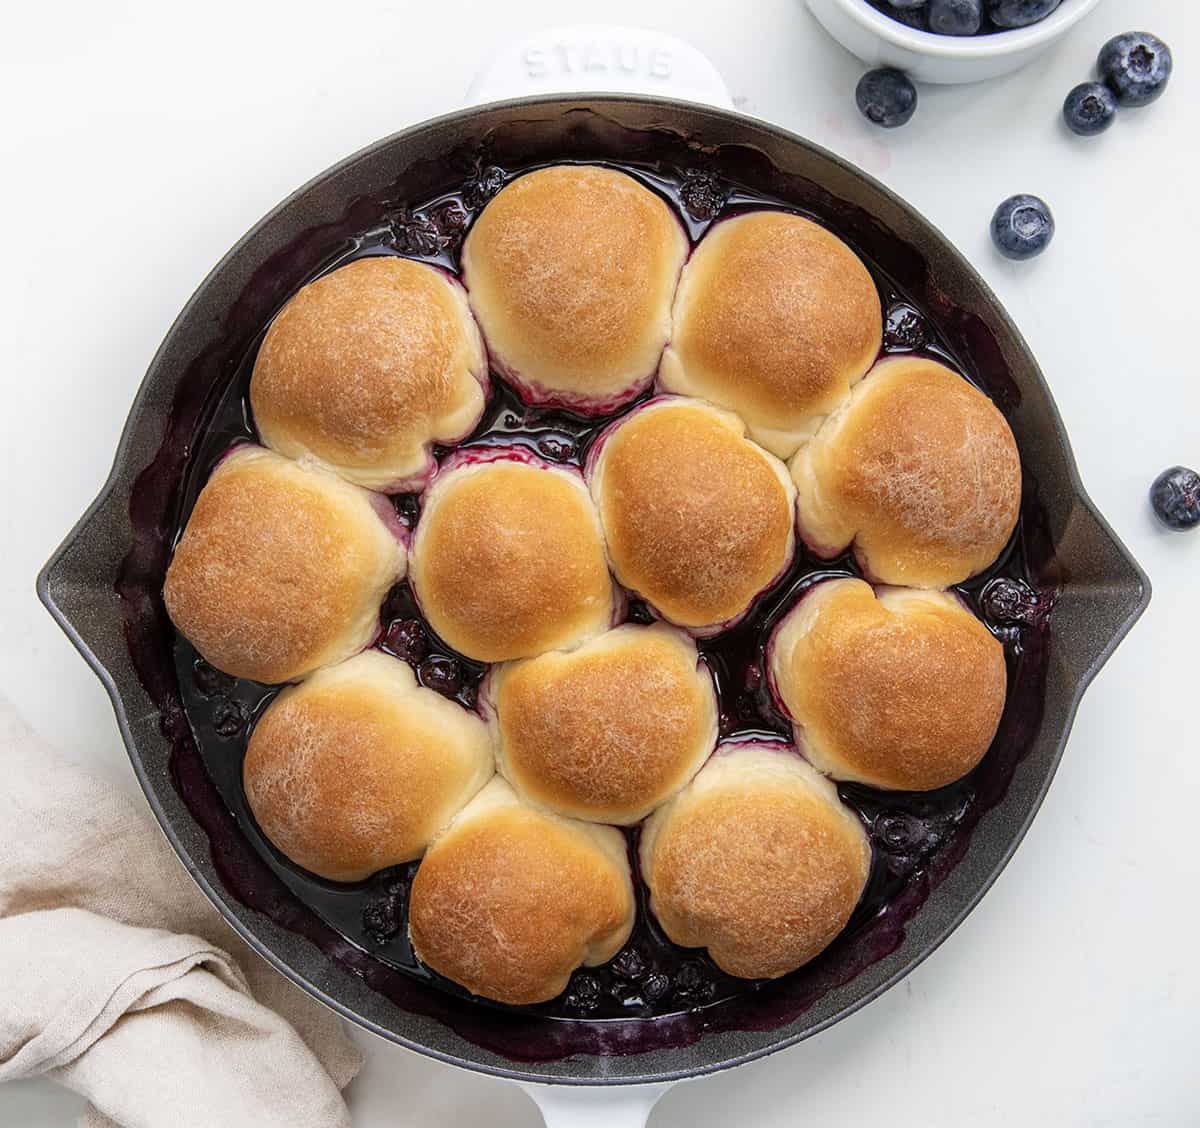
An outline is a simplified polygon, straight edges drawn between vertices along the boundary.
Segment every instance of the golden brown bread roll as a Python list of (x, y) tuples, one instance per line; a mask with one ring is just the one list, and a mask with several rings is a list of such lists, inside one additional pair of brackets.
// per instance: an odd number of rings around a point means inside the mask
[(651, 908), (671, 941), (686, 947), (706, 947), (714, 962), (728, 974), (750, 978), (776, 978), (802, 966), (826, 948), (846, 924), (860, 899), (869, 874), (871, 851), (865, 831), (857, 816), (841, 803), (833, 786), (786, 744), (772, 742), (736, 741), (722, 745), (688, 786), (649, 818), (642, 832), (640, 851), (642, 873), (651, 893)]
[(660, 384), (669, 391), (702, 397), (741, 414), (753, 438), (774, 453), (787, 459), (823, 418), (845, 401), (850, 387), (865, 374), (878, 355), (882, 337), (882, 316), (878, 293), (870, 273), (850, 248), (826, 229), (802, 217), (764, 209), (718, 222), (708, 231), (684, 268), (674, 303), (672, 338), (661, 363)]
[(624, 837), (613, 828), (567, 819), (523, 805), (506, 782), (497, 777), (482, 790), (428, 849), (412, 884), (409, 919), (413, 950), (425, 965), (478, 995), (508, 1004), (528, 1004), (549, 1000), (563, 991), (572, 972), (581, 965), (592, 966), (611, 960), (629, 936), (635, 916), (635, 902)]
[(599, 521), (581, 475), (572, 468), (546, 463), (520, 448), (462, 449), (446, 460), (428, 489), (412, 546), (410, 574), (413, 590), (431, 626), (450, 645), (470, 658), (490, 662), (531, 656), (555, 648), (570, 648), (607, 628), (613, 619), (616, 596), (606, 564)]
[(493, 365), (513, 384), (526, 402), (563, 406), (588, 414), (606, 414), (638, 394), (653, 379), (670, 330), (671, 301), (688, 246), (680, 221), (663, 200), (625, 173), (597, 166), (559, 165), (528, 173), (513, 181), (489, 202), (468, 233), (462, 253), (463, 274), (472, 307), (485, 336)]
[(853, 391), (848, 406), (832, 417), (794, 457), (790, 468), (798, 490), (798, 529), (805, 542), (821, 556), (835, 556), (851, 544), (870, 579), (883, 583), (925, 588), (945, 588), (983, 570), (1001, 554), (1017, 522), (1021, 497), (1021, 466), (1015, 441), (1006, 420), (988, 398), (952, 370), (928, 359), (901, 357), (881, 361)]
[(494, 736), (499, 770), (525, 799), (564, 815), (591, 821), (632, 825), (689, 781), (710, 753), (717, 739), (717, 705), (711, 676), (689, 635), (661, 623), (651, 626), (623, 625), (568, 652), (556, 652), (492, 668), (481, 699)]
[(258, 354), (250, 386), (251, 406), (263, 443), (290, 458), (313, 458), (358, 485), (395, 492), (421, 485), (433, 468), (431, 444), (458, 441), (473, 429), (485, 407), (487, 372), (482, 343), (461, 286), (446, 271), (392, 255), (355, 260), (306, 285), (283, 307), (270, 326)]
[(698, 400), (661, 396), (637, 408), (605, 430), (589, 452), (587, 476), (603, 524), (610, 562), (619, 581), (651, 604), (664, 618), (697, 634), (712, 634), (742, 618), (755, 597), (778, 578), (792, 560), (795, 545), (793, 512), (795, 492), (782, 463), (747, 439), (739, 417)]
[(419, 687), (408, 664), (372, 649), (335, 666), (314, 673), (299, 685), (285, 689), (272, 701), (251, 733), (243, 768), (245, 792), (256, 821), (274, 846), (299, 866), (333, 881), (358, 881), (380, 869), (418, 858), (433, 837), (493, 775), (494, 761), (487, 728), (477, 716), (430, 689)]
[(836, 779), (857, 781), (892, 790), (928, 790), (947, 785), (973, 769), (989, 748), (1003, 711), (1006, 692), (1006, 669), (1002, 645), (952, 594), (895, 588), (875, 591), (857, 578), (825, 581), (810, 590), (780, 622), (768, 646), (771, 686), (795, 725), (797, 742), (815, 767)]
[(221, 461), (200, 493), (167, 572), (163, 594), (167, 611), (177, 628), (213, 666), (235, 676), (272, 684), (293, 680), (321, 666), (339, 662), (369, 644), (378, 632), (380, 602), (405, 569), (404, 534), (387, 499), (352, 485), (315, 466), (304, 466), (257, 446), (238, 447)]

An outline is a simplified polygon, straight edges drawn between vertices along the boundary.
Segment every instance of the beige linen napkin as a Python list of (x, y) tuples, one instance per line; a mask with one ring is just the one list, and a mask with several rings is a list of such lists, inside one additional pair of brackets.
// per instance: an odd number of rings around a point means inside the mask
[(0, 701), (0, 1081), (44, 1075), (84, 1095), (90, 1103), (82, 1122), (88, 1128), (238, 1128), (349, 1128), (350, 1118), (340, 1092), (361, 1067), (361, 1054), (346, 1036), (338, 1017), (300, 991), (245, 946), (200, 893), (149, 816), (109, 784), (61, 760), (29, 731), (5, 699)]

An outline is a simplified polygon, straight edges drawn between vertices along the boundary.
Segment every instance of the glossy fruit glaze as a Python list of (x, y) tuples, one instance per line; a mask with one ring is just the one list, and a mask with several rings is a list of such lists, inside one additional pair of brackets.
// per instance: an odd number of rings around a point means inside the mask
[[(1009, 700), (995, 743), (983, 763), (962, 782), (930, 794), (897, 794), (843, 784), (840, 795), (863, 819), (873, 843), (874, 865), (864, 898), (842, 936), (815, 961), (780, 981), (761, 983), (724, 976), (701, 951), (679, 949), (666, 939), (649, 913), (640, 881), (638, 921), (630, 943), (610, 965), (577, 971), (564, 995), (544, 1005), (514, 1009), (474, 999), (415, 962), (405, 935), (407, 893), (415, 862), (349, 886), (326, 882), (293, 866), (266, 843), (248, 811), (241, 785), (241, 763), (248, 731), (277, 689), (230, 678), (207, 665), (165, 619), (159, 593), (168, 555), (212, 466), (232, 444), (255, 437), (246, 394), (256, 350), (271, 314), (305, 281), (359, 256), (400, 253), (455, 270), (463, 233), (480, 207), (520, 168), (479, 163), (449, 191), (411, 207), (384, 200), (354, 202), (341, 223), (307, 232), (253, 278), (224, 338), (195, 360), (196, 380), (185, 380), (163, 446), (135, 487), (131, 510), (138, 536), (117, 586), (126, 607), (126, 634), (139, 674), (162, 712), (161, 727), (173, 745), (171, 768), (176, 788), (210, 839), (215, 866), (231, 896), (303, 936), (406, 1009), (437, 1016), (470, 1040), (518, 1061), (550, 1060), (574, 1052), (624, 1053), (689, 1043), (711, 1028), (768, 1029), (787, 1023), (834, 985), (843, 983), (902, 943), (905, 924), (966, 850), (973, 825), (1002, 795), (1041, 718), (1056, 572), (1034, 481), (1026, 479), (1022, 519), (1005, 553), (988, 572), (960, 586), (959, 593), (1004, 643), (1009, 669)], [(933, 311), (903, 281), (924, 265), (859, 212), (819, 192), (805, 213), (837, 230), (868, 263), (879, 287), (886, 318), (884, 353), (922, 352), (950, 365), (987, 391), (1005, 411), (1015, 408), (1018, 396), (986, 328), (936, 295)], [(722, 735), (786, 735), (787, 728), (766, 687), (763, 649), (775, 622), (804, 590), (825, 577), (859, 574), (852, 557), (820, 561), (801, 548), (792, 567), (735, 628), (699, 644), (717, 680)], [(550, 461), (581, 465), (593, 438), (611, 419), (582, 419), (562, 411), (527, 408), (498, 380), (483, 419), (463, 445), (523, 444)], [(452, 652), (425, 625), (405, 582), (385, 600), (378, 646), (412, 663), (422, 683), (471, 707), (485, 667)], [(618, 165), (672, 202), (693, 241), (716, 219), (744, 209), (782, 204), (701, 168), (648, 161)], [(420, 497), (408, 493), (392, 498), (400, 522), (410, 526), (419, 518)], [(651, 621), (644, 604), (631, 599), (628, 618)], [(637, 828), (628, 831), (631, 864), (636, 865)]]

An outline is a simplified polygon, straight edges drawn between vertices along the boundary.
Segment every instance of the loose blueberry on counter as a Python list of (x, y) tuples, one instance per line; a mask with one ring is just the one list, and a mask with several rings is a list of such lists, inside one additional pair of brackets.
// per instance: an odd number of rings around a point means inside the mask
[(856, 102), (860, 111), (867, 119), (884, 128), (895, 128), (909, 122), (917, 106), (917, 91), (910, 79), (900, 71), (887, 67), (866, 72), (859, 81), (856, 90)]
[(1190, 468), (1175, 466), (1165, 471), (1157, 477), (1151, 487), (1150, 498), (1156, 516), (1165, 527), (1174, 531), (1186, 531), (1200, 526), (1200, 474)]
[(1154, 35), (1144, 32), (1129, 32), (1115, 37), (1106, 43), (1099, 54), (1098, 67), (1101, 78), (1113, 92), (1121, 106), (1132, 107), (1147, 105), (1157, 99), (1165, 89), (1173, 69), (1172, 53), (1167, 45)]
[(993, 23), (1002, 29), (1009, 29), (1025, 27), (1044, 19), (1059, 7), (1061, 0), (987, 0), (987, 14)]
[(1049, 244), (1055, 232), (1055, 223), (1048, 205), (1038, 196), (1019, 194), (1005, 200), (997, 208), (991, 220), (991, 236), (998, 250), (1012, 260), (1025, 260), (1040, 254)]
[(982, 0), (929, 0), (928, 11), (929, 29), (938, 34), (957, 36), (968, 36), (976, 34), (980, 29), (982, 18)]
[(1112, 123), (1118, 109), (1116, 97), (1108, 87), (1098, 81), (1079, 84), (1070, 91), (1064, 102), (1063, 115), (1066, 125), (1076, 134), (1082, 136), (1092, 136), (1107, 130)]

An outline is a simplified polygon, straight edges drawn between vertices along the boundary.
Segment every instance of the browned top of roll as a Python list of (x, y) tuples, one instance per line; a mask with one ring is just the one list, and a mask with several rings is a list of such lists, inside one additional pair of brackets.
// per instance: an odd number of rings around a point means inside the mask
[(508, 785), (497, 779), (488, 785), (429, 848), (412, 885), (409, 920), (414, 951), (425, 964), (476, 994), (505, 1003), (521, 1005), (544, 1001), (560, 993), (577, 966), (602, 963), (614, 956), (631, 931), (635, 908), (623, 837), (612, 828), (566, 820), (536, 811), (518, 802)]
[(947, 785), (969, 772), (985, 754), (995, 734), (1006, 700), (1006, 669), (1002, 645), (953, 595), (890, 588), (877, 595), (859, 579), (828, 581), (806, 596), (780, 627), (772, 646), (771, 671), (775, 687), (802, 735), (812, 763), (833, 776), (896, 790), (927, 790)]
[(462, 266), (472, 305), (493, 354), (522, 381), (581, 395), (606, 397), (652, 376), (669, 332), (671, 299), (687, 246), (679, 223), (663, 200), (626, 174), (597, 166), (560, 164), (518, 177), (489, 202), (467, 235)]
[(988, 398), (953, 371), (933, 361), (919, 358), (896, 358), (881, 362), (855, 390), (845, 414), (834, 418), (797, 454), (792, 473), (800, 492), (798, 510), (801, 528), (808, 540), (810, 519), (818, 540), (841, 541), (825, 547), (838, 550), (853, 540), (872, 578), (884, 583), (920, 587), (946, 587), (988, 567), (1002, 551), (1018, 519), (1021, 495), (1021, 467), (1016, 443), (1005, 418)]
[(375, 509), (371, 494), (324, 471), (303, 466), (258, 447), (244, 447), (232, 453), (219, 464), (199, 496), (167, 572), (163, 596), (172, 621), (210, 663), (229, 674), (269, 683), (292, 680), (320, 666), (341, 660), (366, 645), (377, 631), (379, 608), (386, 591), (404, 571), (404, 550)]
[(461, 288), (432, 266), (392, 256), (357, 259), (303, 287), (282, 309), (269, 328), (256, 360), (249, 393), (255, 418), (264, 442), (292, 458), (310, 454), (359, 484), (379, 489), (423, 470), (427, 443), (457, 439), (470, 430), (483, 408), (482, 378), (484, 366), (481, 342)]
[(476, 715), (429, 689), (418, 686), (409, 665), (372, 649), (317, 673), (276, 696), (256, 725), (249, 740), (243, 769), (246, 797), (259, 825), (273, 845), (299, 866), (334, 881), (358, 881), (380, 869), (417, 858), (432, 838), (493, 774), (493, 756), (486, 727)]
[(661, 624), (647, 627), (631, 625), (616, 628), (570, 652), (555, 652), (497, 669), (492, 675), (498, 760), (503, 773), (525, 796), (565, 815), (602, 822), (633, 824), (688, 781), (711, 751), (717, 736), (716, 699), (711, 677), (699, 658), (694, 642), (682, 632)]
[(711, 629), (743, 614), (755, 596), (785, 568), (793, 550), (793, 492), (782, 463), (747, 439), (737, 417), (696, 400), (668, 398), (654, 401), (632, 413), (605, 436), (591, 476), (591, 488), (603, 521), (610, 558), (619, 581), (645, 598), (673, 623), (697, 630)]
[(716, 964), (729, 974), (751, 978), (783, 976), (823, 951), (847, 923), (864, 890), (870, 863), (870, 848), (861, 823), (838, 799), (833, 787), (793, 752), (749, 744), (720, 749), (686, 789), (652, 816), (642, 833), (642, 871), (652, 894), (651, 907), (669, 937), (678, 945), (706, 947)]
[(598, 519), (582, 480), (567, 470), (505, 459), (473, 465), (468, 463), (441, 475), (429, 490), (412, 548), (412, 581), (423, 611), (438, 634), (463, 654), (484, 662), (531, 656), (556, 647), (568, 647), (606, 628), (611, 620), (613, 596)]
[(675, 302), (673, 335), (664, 365), (665, 384), (673, 390), (706, 397), (743, 415), (756, 438), (782, 457), (790, 456), (807, 425), (844, 401), (850, 385), (864, 374), (877, 357), (882, 335), (881, 307), (874, 281), (861, 261), (837, 236), (805, 218), (777, 211), (757, 211), (715, 224), (685, 266)]

